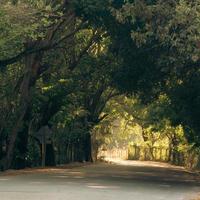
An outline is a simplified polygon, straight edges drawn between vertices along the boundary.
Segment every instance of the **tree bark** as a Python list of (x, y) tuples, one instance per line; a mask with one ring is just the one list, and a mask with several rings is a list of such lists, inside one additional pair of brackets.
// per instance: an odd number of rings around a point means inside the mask
[[(42, 54), (41, 53), (39, 54), (31, 54), (25, 57), (25, 72), (22, 83), (21, 82), (19, 97), (20, 98), (19, 103), (19, 109), (16, 122), (14, 125), (10, 134), (9, 140), (7, 153), (5, 158), (2, 159), (0, 163), (1, 163), (4, 169), (7, 169), (11, 167), (12, 162), (13, 158), (14, 148), (18, 133), (20, 129), (23, 124), (23, 121), (29, 106), (31, 99), (31, 89), (35, 84), (40, 66), (40, 62), (42, 58)], [(35, 47), (37, 44), (31, 42), (27, 44), (27, 48)]]

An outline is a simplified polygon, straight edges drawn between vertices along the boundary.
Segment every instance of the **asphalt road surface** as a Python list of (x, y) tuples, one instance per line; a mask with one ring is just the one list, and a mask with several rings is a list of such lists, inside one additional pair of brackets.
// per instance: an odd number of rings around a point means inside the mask
[(26, 173), (22, 171), (17, 174), (4, 174), (0, 175), (0, 200), (190, 200), (200, 192), (200, 180), (199, 175), (185, 171), (183, 168), (174, 167), (166, 164), (150, 162), (122, 161), (119, 161), (113, 164), (100, 164), (90, 165), (68, 169), (51, 169), (39, 171), (34, 171)]

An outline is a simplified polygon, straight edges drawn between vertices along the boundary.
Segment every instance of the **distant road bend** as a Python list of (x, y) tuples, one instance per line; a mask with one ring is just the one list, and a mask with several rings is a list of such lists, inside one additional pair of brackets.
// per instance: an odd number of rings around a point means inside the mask
[(191, 200), (200, 193), (200, 178), (197, 174), (188, 172), (179, 167), (174, 167), (167, 164), (151, 162), (129, 161), (117, 161), (113, 164), (107, 164), (103, 163), (68, 169), (52, 169), (41, 171), (34, 171), (30, 173), (20, 173), (16, 175), (8, 174), (7, 175), (3, 174), (0, 177), (0, 200)]

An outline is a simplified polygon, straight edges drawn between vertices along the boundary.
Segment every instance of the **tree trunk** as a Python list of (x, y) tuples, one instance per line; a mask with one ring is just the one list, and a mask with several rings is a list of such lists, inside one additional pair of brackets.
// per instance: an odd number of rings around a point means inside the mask
[[(40, 54), (34, 54), (28, 55), (25, 59), (25, 70), (26, 70), (24, 74), (23, 80), (20, 87), (20, 97), (19, 106), (18, 117), (16, 122), (10, 134), (10, 135), (6, 157), (1, 160), (1, 163), (4, 169), (7, 169), (11, 167), (11, 165), (13, 158), (14, 148), (18, 133), (23, 123), (24, 118), (29, 106), (31, 99), (31, 89), (35, 84), (40, 66), (40, 63), (42, 56), (41, 52)], [(31, 43), (26, 46), (29, 48), (31, 48), (33, 44), (35, 47), (35, 44)]]
[(3, 169), (5, 170), (9, 168), (10, 168), (13, 158), (14, 149), (15, 143), (17, 137), (17, 133), (18, 133), (21, 126), (23, 122), (23, 119), (27, 109), (27, 105), (26, 104), (22, 107), (23, 109), (16, 123), (11, 132), (11, 135), (9, 139), (8, 148), (7, 153), (5, 158), (3, 158), (1, 162), (2, 162)]
[(46, 161), (46, 166), (55, 166), (56, 165), (55, 158), (55, 154), (52, 142), (51, 144), (47, 144), (46, 147), (46, 159), (45, 163)]
[(85, 144), (85, 161), (88, 162), (93, 162), (92, 155), (92, 150), (91, 139), (91, 135), (89, 131), (86, 133)]

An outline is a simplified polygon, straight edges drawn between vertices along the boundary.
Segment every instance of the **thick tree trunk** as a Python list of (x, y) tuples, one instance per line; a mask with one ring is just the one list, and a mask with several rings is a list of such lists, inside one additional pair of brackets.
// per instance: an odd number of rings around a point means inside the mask
[(10, 135), (9, 141), (7, 153), (5, 158), (3, 158), (1, 162), (2, 162), (3, 169), (5, 170), (9, 168), (10, 168), (12, 162), (14, 150), (15, 142), (17, 137), (17, 133), (18, 133), (21, 126), (22, 125), (24, 116), (26, 112), (27, 106), (28, 105), (25, 105), (22, 107), (23, 109), (16, 123), (11, 132), (11, 137)]
[[(27, 166), (27, 162), (26, 157), (28, 150), (27, 145), (28, 147), (29, 130), (29, 126), (31, 119), (31, 107), (29, 107), (27, 111), (23, 120), (24, 124), (23, 128), (18, 134), (17, 141), (15, 145), (14, 149), (17, 149), (17, 152), (14, 153), (14, 157), (12, 162), (12, 166), (16, 169), (22, 169), (26, 167)], [(16, 156), (16, 155), (20, 154), (20, 156)]]
[[(30, 54), (32, 55), (28, 55), (25, 59), (25, 71), (26, 69), (20, 88), (20, 98), (18, 115), (17, 120), (10, 134), (9, 140), (7, 153), (5, 158), (3, 158), (0, 162), (4, 169), (6, 169), (10, 168), (12, 163), (14, 151), (15, 144), (17, 137), (19, 131), (23, 123), (24, 118), (29, 106), (31, 99), (31, 89), (35, 84), (36, 78), (37, 80), (38, 71), (40, 67), (40, 61), (43, 55), (39, 54)], [(29, 44), (28, 48), (31, 48), (31, 46), (36, 44)]]

